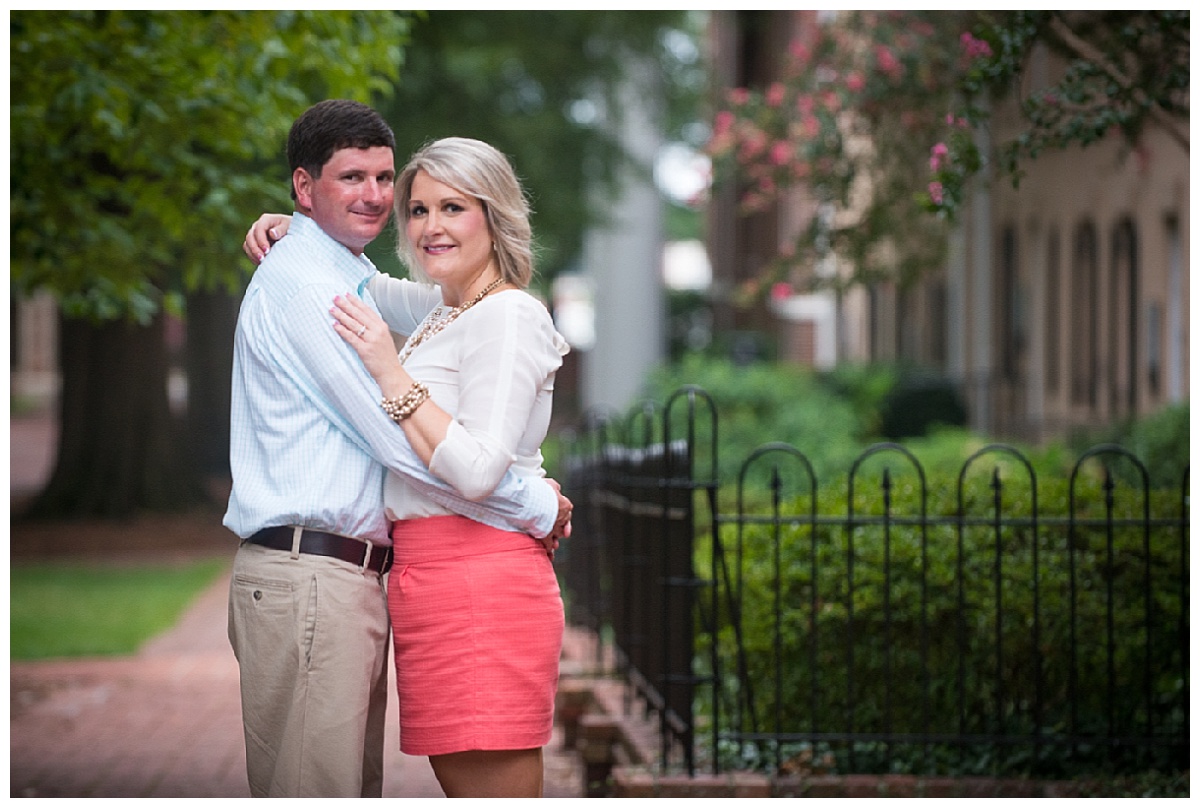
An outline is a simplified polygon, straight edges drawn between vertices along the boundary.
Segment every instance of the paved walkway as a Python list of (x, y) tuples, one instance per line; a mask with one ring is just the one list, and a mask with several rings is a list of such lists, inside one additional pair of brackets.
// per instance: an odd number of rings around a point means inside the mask
[[(17, 663), (10, 665), (10, 797), (247, 797), (237, 667), (226, 636), (227, 574), (198, 598), (173, 629), (151, 641), (132, 657)], [(384, 797), (442, 797), (441, 791), (425, 759), (400, 754), (394, 702), (390, 706), (385, 754)], [(46, 424), (10, 422), (10, 487), (13, 493), (45, 471)], [(563, 750), (559, 728), (546, 751), (546, 797), (581, 797), (584, 775), (576, 752)]]

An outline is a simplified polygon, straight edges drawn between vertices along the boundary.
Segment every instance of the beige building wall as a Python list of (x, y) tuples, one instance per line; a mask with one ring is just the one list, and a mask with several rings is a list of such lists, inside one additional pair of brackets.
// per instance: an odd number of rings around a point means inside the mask
[[(1045, 153), (1028, 165), (1017, 189), (1005, 177), (993, 177), (964, 215), (962, 267), (947, 273), (964, 308), (950, 313), (946, 332), (964, 336), (963, 375), (979, 428), (1023, 438), (1045, 437), (1147, 414), (1189, 397), (1189, 159), (1187, 151), (1163, 129), (1150, 124), (1137, 148), (1132, 149), (1116, 134), (1091, 146)], [(996, 107), (993, 131), (998, 142), (1013, 136), (1019, 123), (1011, 104)]]

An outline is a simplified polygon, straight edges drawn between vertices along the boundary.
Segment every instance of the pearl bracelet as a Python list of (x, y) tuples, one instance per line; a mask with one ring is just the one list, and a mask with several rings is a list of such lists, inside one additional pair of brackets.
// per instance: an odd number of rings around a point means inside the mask
[(429, 396), (429, 390), (425, 385), (419, 382), (414, 382), (412, 386), (403, 397), (385, 398), (381, 400), (381, 407), (397, 424), (410, 417), (415, 411)]

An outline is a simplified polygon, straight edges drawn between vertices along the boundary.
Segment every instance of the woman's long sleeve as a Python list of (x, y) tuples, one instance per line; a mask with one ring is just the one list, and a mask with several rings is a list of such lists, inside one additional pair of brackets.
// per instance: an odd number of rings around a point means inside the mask
[(441, 293), (438, 287), (426, 284), (419, 284), (411, 280), (396, 278), (383, 273), (378, 273), (367, 283), (367, 289), (374, 300), (383, 318), (391, 331), (406, 336), (411, 334), (432, 309), (441, 303)]
[(476, 316), (462, 318), (465, 331), (458, 343), (458, 400), (453, 422), (446, 437), (433, 453), (429, 469), (471, 500), (490, 495), (508, 468), (524, 458), (532, 468), (540, 464), (540, 446), (549, 424), (554, 376), (567, 350), (566, 341), (558, 334), (543, 304), (525, 293), (508, 292), (498, 296), (492, 305), (480, 306)]

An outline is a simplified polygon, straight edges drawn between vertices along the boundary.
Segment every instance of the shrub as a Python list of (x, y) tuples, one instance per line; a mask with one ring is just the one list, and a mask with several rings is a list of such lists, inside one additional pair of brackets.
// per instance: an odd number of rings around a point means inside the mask
[[(853, 530), (836, 521), (805, 522), (811, 504), (804, 496), (788, 504), (785, 513), (799, 517), (780, 526), (755, 522), (721, 528), (727, 557), (740, 545), (744, 560), (735, 577), (742, 597), (737, 633), (728, 612), (719, 639), (725, 673), (742, 668), (746, 676), (727, 701), (743, 705), (733, 718), (741, 731), (893, 733), (1033, 736), (1063, 732), (1103, 738), (1112, 719), (1117, 735), (1141, 735), (1150, 721), (1161, 734), (1182, 734), (1187, 712), (1186, 595), (1178, 530), (1156, 528), (1146, 548), (1142, 527), (1119, 524), (1110, 533), (1086, 520), (1102, 516), (1106, 495), (1100, 475), (1081, 474), (1074, 492), (1078, 523), (1072, 531), (1064, 519), (1043, 519), (1036, 535), (1038, 587), (1034, 591), (1035, 536), (1030, 525), (1034, 485), (1018, 466), (988, 463), (967, 477), (962, 506), (970, 520), (960, 536), (953, 518), (959, 510), (956, 474), (935, 472), (927, 478), (927, 514), (944, 518), (923, 533), (915, 523), (922, 506), (920, 479), (889, 461), (893, 524), (883, 528), (877, 469), (868, 469), (849, 499), (847, 482), (821, 489), (820, 515), (855, 513), (863, 519)], [(931, 773), (1024, 773), (1044, 777), (1181, 765), (1179, 747), (1132, 748), (1112, 754), (1098, 744), (1077, 746), (1068, 755), (1062, 746), (1000, 745), (975, 753), (917, 746), (858, 752), (857, 772), (875, 765)], [(1038, 513), (1059, 517), (1069, 511), (1068, 480), (1037, 479)], [(1141, 492), (1124, 487), (1115, 495), (1116, 518), (1138, 518), (1141, 513)], [(993, 466), (1005, 480), (1004, 523), (997, 531), (991, 522)], [(1178, 490), (1153, 492), (1152, 513), (1170, 515), (1178, 510)], [(707, 569), (709, 549), (700, 551), (699, 569)], [(732, 652), (740, 634), (744, 657)], [(844, 768), (847, 746), (837, 753)], [(1148, 616), (1145, 578), (1150, 579)]]
[[(711, 360), (692, 355), (676, 365), (656, 371), (648, 381), (645, 398), (665, 406), (683, 387), (697, 386), (711, 398), (713, 414), (702, 400), (697, 408), (697, 451), (706, 452), (712, 437), (713, 421), (717, 421), (717, 463), (722, 481), (736, 480), (740, 465), (757, 446), (776, 441), (789, 443), (805, 451), (821, 474), (844, 468), (858, 451), (867, 430), (861, 413), (846, 399), (821, 381), (813, 371), (793, 365), (756, 362), (742, 367), (729, 360)], [(684, 417), (682, 410), (672, 410), (672, 419)], [(703, 457), (702, 462), (708, 464), (712, 458)]]
[(1077, 450), (1084, 448), (1083, 443), (1115, 443), (1129, 450), (1142, 461), (1154, 485), (1178, 485), (1183, 482), (1190, 460), (1190, 406), (1188, 401), (1166, 407), (1145, 418), (1125, 421), (1108, 428), (1085, 436), (1076, 443)]
[(900, 371), (896, 366), (872, 363), (841, 363), (831, 370), (820, 374), (821, 382), (836, 395), (850, 403), (865, 427), (863, 438), (870, 439), (881, 435), (881, 415), (885, 401), (900, 377)]
[(967, 422), (966, 406), (956, 386), (943, 377), (917, 372), (908, 372), (900, 378), (888, 393), (882, 404), (880, 428), (883, 436), (892, 440), (924, 436), (934, 425), (949, 426), (965, 426)]

